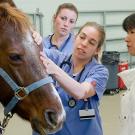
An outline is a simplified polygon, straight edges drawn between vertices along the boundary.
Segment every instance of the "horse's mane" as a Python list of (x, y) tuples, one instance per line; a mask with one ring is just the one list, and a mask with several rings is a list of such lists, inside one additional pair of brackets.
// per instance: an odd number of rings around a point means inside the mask
[(15, 3), (11, 0), (0, 0), (0, 3), (9, 3), (12, 7), (16, 7)]
[(27, 29), (28, 30), (29, 29), (30, 30), (32, 26), (30, 21), (28, 17), (25, 13), (18, 9), (14, 7), (12, 7), (7, 3), (4, 3), (0, 4), (0, 29), (4, 27), (5, 28), (10, 24), (14, 29), (14, 31), (21, 33), (25, 33)]

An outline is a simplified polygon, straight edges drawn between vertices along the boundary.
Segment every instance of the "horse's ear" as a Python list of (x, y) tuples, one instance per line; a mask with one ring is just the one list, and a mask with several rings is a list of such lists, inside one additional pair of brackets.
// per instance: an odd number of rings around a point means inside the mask
[(9, 3), (12, 7), (16, 7), (15, 2), (14, 4), (13, 0), (0, 0), (0, 4), (3, 3)]

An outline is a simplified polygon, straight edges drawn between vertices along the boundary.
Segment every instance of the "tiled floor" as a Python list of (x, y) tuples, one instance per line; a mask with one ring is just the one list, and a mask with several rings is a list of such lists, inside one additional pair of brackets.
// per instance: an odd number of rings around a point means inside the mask
[[(120, 108), (120, 94), (116, 94), (114, 95), (104, 95), (102, 101), (100, 105), (100, 107), (102, 118), (104, 131), (104, 135), (120, 135), (120, 124), (119, 120)], [(4, 135), (31, 135), (31, 129), (30, 125), (26, 122), (21, 120), (18, 116), (14, 116), (9, 122), (8, 127), (7, 127)], [(3, 110), (2, 106), (0, 104), (0, 120), (2, 120)]]

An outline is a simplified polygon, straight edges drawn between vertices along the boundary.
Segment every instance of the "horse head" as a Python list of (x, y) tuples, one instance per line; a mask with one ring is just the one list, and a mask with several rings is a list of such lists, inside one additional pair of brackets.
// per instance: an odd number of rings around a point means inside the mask
[[(37, 82), (42, 79), (47, 78), (48, 76), (39, 57), (40, 48), (34, 43), (32, 36), (32, 26), (27, 16), (23, 12), (16, 8), (10, 6), (10, 5), (6, 3), (4, 4), (0, 4), (0, 34), (1, 32), (0, 41), (0, 68), (4, 70), (6, 73), (17, 86), (26, 88), (35, 82)], [(16, 113), (22, 118), (30, 122), (33, 129), (42, 135), (55, 132), (61, 128), (65, 117), (65, 112), (63, 108), (62, 103), (58, 94), (55, 88), (51, 82), (47, 84), (34, 88), (37, 89), (24, 96), (23, 100), (19, 100), (16, 104), (14, 108), (12, 108), (11, 113)], [(11, 100), (16, 94), (4, 79), (5, 78), (0, 76), (0, 101), (5, 108)], [(21, 90), (20, 95), (24, 94)]]

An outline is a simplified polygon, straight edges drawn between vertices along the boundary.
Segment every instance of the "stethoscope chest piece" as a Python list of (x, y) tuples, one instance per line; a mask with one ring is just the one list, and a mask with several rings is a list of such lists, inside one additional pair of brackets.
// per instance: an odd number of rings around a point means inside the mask
[(72, 108), (76, 106), (76, 100), (74, 98), (70, 98), (68, 102), (68, 106)]

